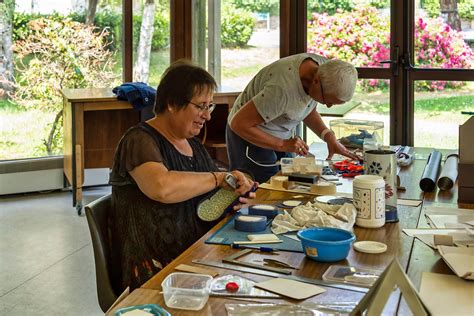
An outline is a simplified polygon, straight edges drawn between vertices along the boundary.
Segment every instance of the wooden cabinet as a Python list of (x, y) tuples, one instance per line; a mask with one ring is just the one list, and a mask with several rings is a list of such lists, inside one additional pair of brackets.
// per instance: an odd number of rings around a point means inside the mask
[(82, 188), (84, 180), (84, 168), (111, 168), (115, 148), (118, 142), (127, 129), (140, 122), (140, 113), (134, 110), (128, 102), (118, 100), (109, 87), (105, 89), (91, 88), (88, 89), (64, 89), (62, 93), (64, 98), (64, 173), (68, 183), (72, 186), (73, 204), (80, 215), (82, 208)]
[(215, 109), (212, 113), (211, 119), (202, 130), (199, 137), (203, 142), (210, 155), (216, 160), (219, 167), (227, 167), (229, 163), (226, 146), (225, 133), (228, 115), (233, 105), (235, 100), (239, 94), (239, 92), (219, 92), (214, 95), (214, 101), (217, 105)]
[[(110, 168), (112, 165), (115, 148), (126, 130), (140, 122), (140, 112), (133, 110), (132, 105), (125, 101), (118, 100), (110, 88), (88, 88), (86, 89), (64, 89), (62, 92), (64, 99), (64, 173), (68, 183), (72, 186), (73, 204), (80, 215), (82, 208), (82, 188), (84, 180), (84, 168)], [(212, 119), (206, 124), (206, 128), (200, 135), (213, 158), (228, 163), (225, 145), (225, 127), (229, 111), (239, 92), (225, 91), (218, 91), (214, 97), (214, 102), (218, 105), (212, 114)]]

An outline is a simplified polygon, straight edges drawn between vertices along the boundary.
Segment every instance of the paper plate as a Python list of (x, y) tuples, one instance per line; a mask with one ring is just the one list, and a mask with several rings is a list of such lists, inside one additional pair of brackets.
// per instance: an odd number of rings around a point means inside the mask
[(353, 246), (355, 250), (360, 252), (373, 254), (382, 253), (386, 251), (387, 249), (387, 245), (383, 243), (379, 242), (371, 241), (358, 241), (353, 244)]

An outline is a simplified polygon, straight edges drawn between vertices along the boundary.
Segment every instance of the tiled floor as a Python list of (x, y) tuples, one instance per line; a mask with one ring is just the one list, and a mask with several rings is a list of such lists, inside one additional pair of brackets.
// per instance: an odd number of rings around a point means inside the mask
[[(72, 205), (72, 194), (68, 192), (52, 192), (0, 197), (0, 315), (103, 315), (97, 301), (94, 260), (89, 230), (85, 216), (79, 217)], [(84, 196), (84, 205), (110, 192), (109, 186), (85, 189)]]

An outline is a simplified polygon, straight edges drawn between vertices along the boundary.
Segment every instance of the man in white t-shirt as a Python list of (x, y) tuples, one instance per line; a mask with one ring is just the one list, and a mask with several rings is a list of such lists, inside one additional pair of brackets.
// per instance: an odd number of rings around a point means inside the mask
[(316, 108), (318, 102), (330, 106), (347, 102), (352, 98), (357, 80), (357, 72), (354, 66), (346, 62), (338, 60), (330, 60), (315, 54), (303, 53), (283, 58), (267, 66), (258, 72), (235, 101), (234, 105), (228, 117), (228, 122), (226, 130), (226, 138), (231, 170), (238, 169), (244, 169), (252, 172), (257, 182), (265, 182), (280, 169), (276, 166), (271, 166), (283, 157), (290, 157), (295, 154), (307, 155), (309, 147), (301, 138), (295, 136), (295, 128), (302, 121), (327, 144), (329, 154), (327, 158), (331, 159), (334, 153), (338, 153), (353, 159), (358, 158), (338, 142), (334, 135), (326, 126)]

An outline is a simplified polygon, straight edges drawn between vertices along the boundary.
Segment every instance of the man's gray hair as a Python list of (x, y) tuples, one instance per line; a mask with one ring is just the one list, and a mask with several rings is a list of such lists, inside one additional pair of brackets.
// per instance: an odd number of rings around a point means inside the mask
[(331, 94), (341, 101), (346, 102), (350, 101), (354, 93), (358, 77), (356, 68), (351, 64), (347, 62), (339, 60), (331, 60), (320, 65), (317, 74), (319, 75), (324, 94), (329, 95)]

